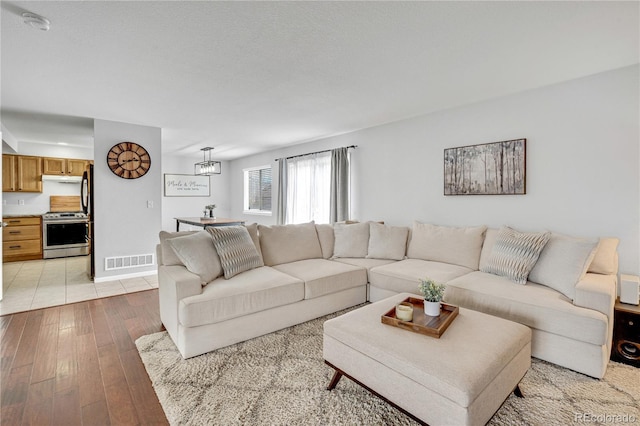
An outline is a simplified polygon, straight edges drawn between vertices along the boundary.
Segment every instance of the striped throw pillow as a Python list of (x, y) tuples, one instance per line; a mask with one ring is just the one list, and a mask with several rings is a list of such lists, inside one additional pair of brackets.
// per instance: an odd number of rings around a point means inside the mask
[(490, 256), (486, 265), (480, 269), (481, 271), (505, 277), (518, 284), (526, 284), (529, 273), (535, 265), (542, 251), (550, 237), (550, 232), (536, 233), (525, 233), (519, 232), (508, 227), (502, 227), (499, 231)]
[(256, 248), (246, 227), (242, 226), (225, 226), (223, 227), (208, 227), (207, 230), (212, 236), (215, 248), (219, 256), (225, 279), (229, 279), (234, 276), (241, 273), (264, 265), (261, 257)]

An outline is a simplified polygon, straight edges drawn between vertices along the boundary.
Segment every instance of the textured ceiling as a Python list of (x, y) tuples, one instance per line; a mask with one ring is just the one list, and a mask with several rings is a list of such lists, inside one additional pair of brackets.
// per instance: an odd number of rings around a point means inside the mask
[[(1, 100), (2, 124), (20, 141), (92, 144), (92, 118), (127, 122), (163, 128), (163, 152), (189, 154), (204, 146), (216, 146), (216, 158), (229, 159), (269, 149), (351, 131), (639, 63), (639, 2), (214, 2), (156, 1), (134, 2), (89, 1), (1, 2)], [(52, 21), (48, 33), (26, 26), (19, 15), (24, 11), (40, 14)]]

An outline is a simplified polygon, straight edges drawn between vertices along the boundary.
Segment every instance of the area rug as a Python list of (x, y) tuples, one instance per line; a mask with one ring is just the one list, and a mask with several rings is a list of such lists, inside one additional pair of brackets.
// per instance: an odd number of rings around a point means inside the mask
[[(334, 372), (322, 360), (322, 324), (337, 313), (187, 360), (183, 360), (167, 333), (161, 332), (139, 338), (136, 345), (169, 422), (174, 425), (412, 425), (414, 421), (344, 377), (332, 392), (325, 389)], [(531, 368), (519, 386), (526, 398), (510, 396), (490, 421), (489, 425), (542, 425), (640, 423), (640, 369), (611, 361), (604, 380), (597, 380), (534, 358)]]

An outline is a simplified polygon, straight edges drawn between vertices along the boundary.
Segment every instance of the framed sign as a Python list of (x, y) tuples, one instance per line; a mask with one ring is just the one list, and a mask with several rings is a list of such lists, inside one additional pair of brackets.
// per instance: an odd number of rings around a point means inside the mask
[(206, 197), (210, 196), (210, 177), (208, 176), (172, 174), (164, 174), (164, 195), (168, 197)]

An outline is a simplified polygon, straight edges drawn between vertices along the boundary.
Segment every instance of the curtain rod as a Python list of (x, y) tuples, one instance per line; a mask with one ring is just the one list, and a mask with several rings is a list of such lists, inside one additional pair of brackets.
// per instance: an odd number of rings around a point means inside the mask
[[(303, 154), (287, 157), (284, 159), (286, 160), (301, 157), (309, 155), (319, 154), (320, 153), (324, 153), (332, 151), (333, 150), (327, 149), (329, 150), (325, 150)], [(357, 145), (346, 146), (347, 149), (353, 149), (357, 148)], [(275, 161), (279, 161), (281, 159), (275, 159)]]

